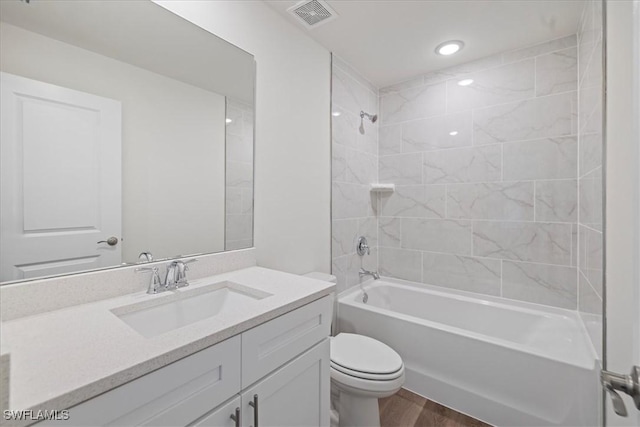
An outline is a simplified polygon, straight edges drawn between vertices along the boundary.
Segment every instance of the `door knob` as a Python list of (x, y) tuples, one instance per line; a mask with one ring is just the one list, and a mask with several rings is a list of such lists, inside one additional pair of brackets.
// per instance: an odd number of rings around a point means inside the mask
[(117, 245), (118, 241), (119, 241), (117, 237), (111, 236), (113, 237), (110, 237), (106, 240), (98, 241), (97, 244), (106, 243), (110, 246), (114, 246)]
[(608, 391), (613, 403), (615, 413), (625, 418), (628, 414), (624, 403), (617, 391), (625, 393), (632, 397), (636, 408), (640, 411), (640, 366), (634, 366), (629, 375), (623, 375), (603, 370), (601, 373), (601, 381), (606, 391)]

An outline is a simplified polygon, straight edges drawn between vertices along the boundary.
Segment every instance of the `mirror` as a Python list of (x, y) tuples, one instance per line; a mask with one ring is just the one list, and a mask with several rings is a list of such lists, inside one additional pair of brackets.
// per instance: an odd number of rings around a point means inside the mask
[(253, 243), (253, 135), (255, 64), (253, 56), (149, 1), (85, 1), (57, 2), (8, 0), (0, 2), (0, 62), (1, 80), (0, 201), (0, 282), (5, 283), (143, 262), (152, 257), (156, 260), (250, 247)]

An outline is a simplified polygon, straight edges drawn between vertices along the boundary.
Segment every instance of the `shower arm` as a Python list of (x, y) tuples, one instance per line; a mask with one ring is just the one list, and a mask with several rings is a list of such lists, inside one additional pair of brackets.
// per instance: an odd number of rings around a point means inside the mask
[(365, 118), (366, 117), (371, 123), (375, 123), (376, 122), (378, 118), (377, 114), (370, 114), (363, 111), (361, 111), (360, 114), (361, 120)]

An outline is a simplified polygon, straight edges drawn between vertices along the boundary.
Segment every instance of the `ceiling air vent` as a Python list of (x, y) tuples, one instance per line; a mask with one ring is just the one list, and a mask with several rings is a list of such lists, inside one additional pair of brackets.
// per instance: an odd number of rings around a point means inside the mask
[(302, 1), (286, 10), (297, 18), (309, 29), (318, 27), (321, 24), (328, 22), (337, 16), (336, 12), (324, 1), (320, 0), (313, 0), (309, 1)]

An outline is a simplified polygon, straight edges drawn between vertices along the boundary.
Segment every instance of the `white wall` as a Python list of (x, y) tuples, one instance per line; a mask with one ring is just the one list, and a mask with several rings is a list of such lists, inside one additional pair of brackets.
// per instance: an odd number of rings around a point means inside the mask
[[(639, 270), (640, 248), (640, 175), (640, 133), (638, 127), (640, 112), (638, 102), (640, 98), (640, 1), (607, 1), (607, 17), (606, 44), (607, 48), (606, 151), (606, 234), (606, 369), (627, 374), (633, 364), (640, 365), (640, 274)], [(640, 412), (636, 411), (630, 398), (623, 397), (630, 417), (622, 418), (614, 415), (607, 396), (607, 425), (640, 425)]]
[(1, 23), (1, 69), (6, 72), (117, 100), (122, 102), (123, 205), (123, 262), (135, 262), (141, 251), (151, 251), (157, 259), (182, 254), (223, 251), (224, 247), (225, 98), (221, 96), (104, 56), (7, 24)]
[(255, 182), (255, 224), (254, 241), (259, 265), (294, 273), (313, 271), (328, 272), (330, 267), (330, 63), (330, 53), (304, 34), (303, 30), (294, 27), (260, 1), (156, 1), (161, 5), (254, 55), (257, 63)]

